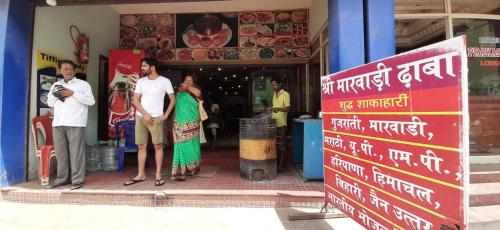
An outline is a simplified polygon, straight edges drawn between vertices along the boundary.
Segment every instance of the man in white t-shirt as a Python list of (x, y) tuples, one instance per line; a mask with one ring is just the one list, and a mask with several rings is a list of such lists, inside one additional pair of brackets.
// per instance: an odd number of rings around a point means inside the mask
[[(155, 185), (160, 186), (164, 184), (165, 180), (161, 178), (161, 171), (163, 159), (163, 124), (167, 119), (171, 113), (175, 104), (175, 97), (173, 88), (170, 80), (162, 76), (158, 75), (157, 71), (159, 64), (156, 59), (148, 58), (141, 59), (141, 69), (145, 77), (138, 80), (135, 89), (133, 103), (136, 108), (135, 140), (138, 147), (138, 175), (134, 178), (125, 182), (125, 186), (131, 185), (145, 180), (146, 176), (144, 169), (146, 157), (146, 149), (148, 141), (148, 135), (151, 134), (153, 144), (155, 148), (156, 172)], [(164, 98), (167, 93), (170, 100), (167, 110), (163, 113)]]

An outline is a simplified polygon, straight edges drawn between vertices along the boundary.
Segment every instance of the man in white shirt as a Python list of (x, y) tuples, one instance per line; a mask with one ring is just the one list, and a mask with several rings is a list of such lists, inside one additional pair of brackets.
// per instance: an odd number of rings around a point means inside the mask
[[(53, 131), (53, 138), (57, 162), (57, 177), (54, 183), (50, 188), (53, 188), (72, 183), (71, 190), (81, 188), (83, 185), (86, 168), (85, 153), (86, 148), (85, 133), (85, 128), (87, 123), (88, 111), (88, 107), (94, 105), (95, 101), (89, 84), (85, 81), (75, 78), (76, 70), (75, 72), (76, 64), (69, 60), (63, 60), (58, 63), (58, 67), (63, 78), (52, 86), (48, 95), (48, 105), (54, 108)], [(71, 168), (71, 175), (69, 172), (69, 168)], [(68, 164), (68, 156), (69, 162), (71, 167)]]
[[(136, 108), (135, 140), (138, 147), (138, 176), (125, 182), (124, 186), (131, 185), (145, 180), (146, 176), (144, 169), (146, 157), (146, 151), (148, 140), (148, 134), (151, 134), (153, 144), (155, 148), (156, 172), (155, 185), (160, 186), (164, 184), (165, 180), (161, 178), (161, 171), (163, 159), (163, 124), (167, 119), (171, 113), (175, 104), (175, 97), (173, 88), (170, 80), (162, 76), (158, 75), (158, 71), (159, 64), (157, 60), (150, 58), (144, 58), (141, 62), (141, 69), (145, 77), (138, 80), (135, 87), (135, 91), (133, 103)], [(167, 110), (163, 114), (163, 109), (165, 94), (168, 94), (170, 101)]]

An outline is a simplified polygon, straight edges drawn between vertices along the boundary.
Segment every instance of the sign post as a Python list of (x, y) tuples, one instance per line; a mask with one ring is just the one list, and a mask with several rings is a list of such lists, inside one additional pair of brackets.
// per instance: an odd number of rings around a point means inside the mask
[(467, 229), (468, 187), (468, 159), (469, 153), (468, 140), (469, 136), (466, 38), (462, 36), (327, 76), (322, 77), (322, 92), (325, 186), (325, 200), (368, 229), (384, 230), (389, 229)]

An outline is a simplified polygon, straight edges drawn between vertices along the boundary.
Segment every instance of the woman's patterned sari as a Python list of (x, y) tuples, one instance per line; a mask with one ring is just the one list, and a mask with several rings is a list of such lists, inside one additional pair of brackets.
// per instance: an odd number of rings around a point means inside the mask
[(198, 107), (198, 103), (194, 96), (187, 91), (182, 91), (176, 97), (175, 114), (173, 130), (174, 142), (174, 153), (172, 166), (171, 179), (174, 180), (177, 176), (184, 180), (187, 175), (196, 173), (200, 164), (200, 138), (199, 134), (200, 130), (200, 117)]

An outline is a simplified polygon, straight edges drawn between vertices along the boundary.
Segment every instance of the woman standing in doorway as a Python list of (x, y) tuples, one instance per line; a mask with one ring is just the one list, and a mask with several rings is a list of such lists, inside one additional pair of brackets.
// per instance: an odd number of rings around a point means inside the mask
[(174, 153), (172, 166), (171, 179), (174, 180), (185, 180), (187, 176), (196, 174), (198, 172), (201, 158), (200, 153), (201, 149), (200, 144), (200, 115), (198, 105), (198, 101), (201, 97), (201, 91), (195, 84), (193, 76), (187, 75), (179, 88), (179, 92), (176, 97), (176, 104), (173, 130), (174, 142)]

